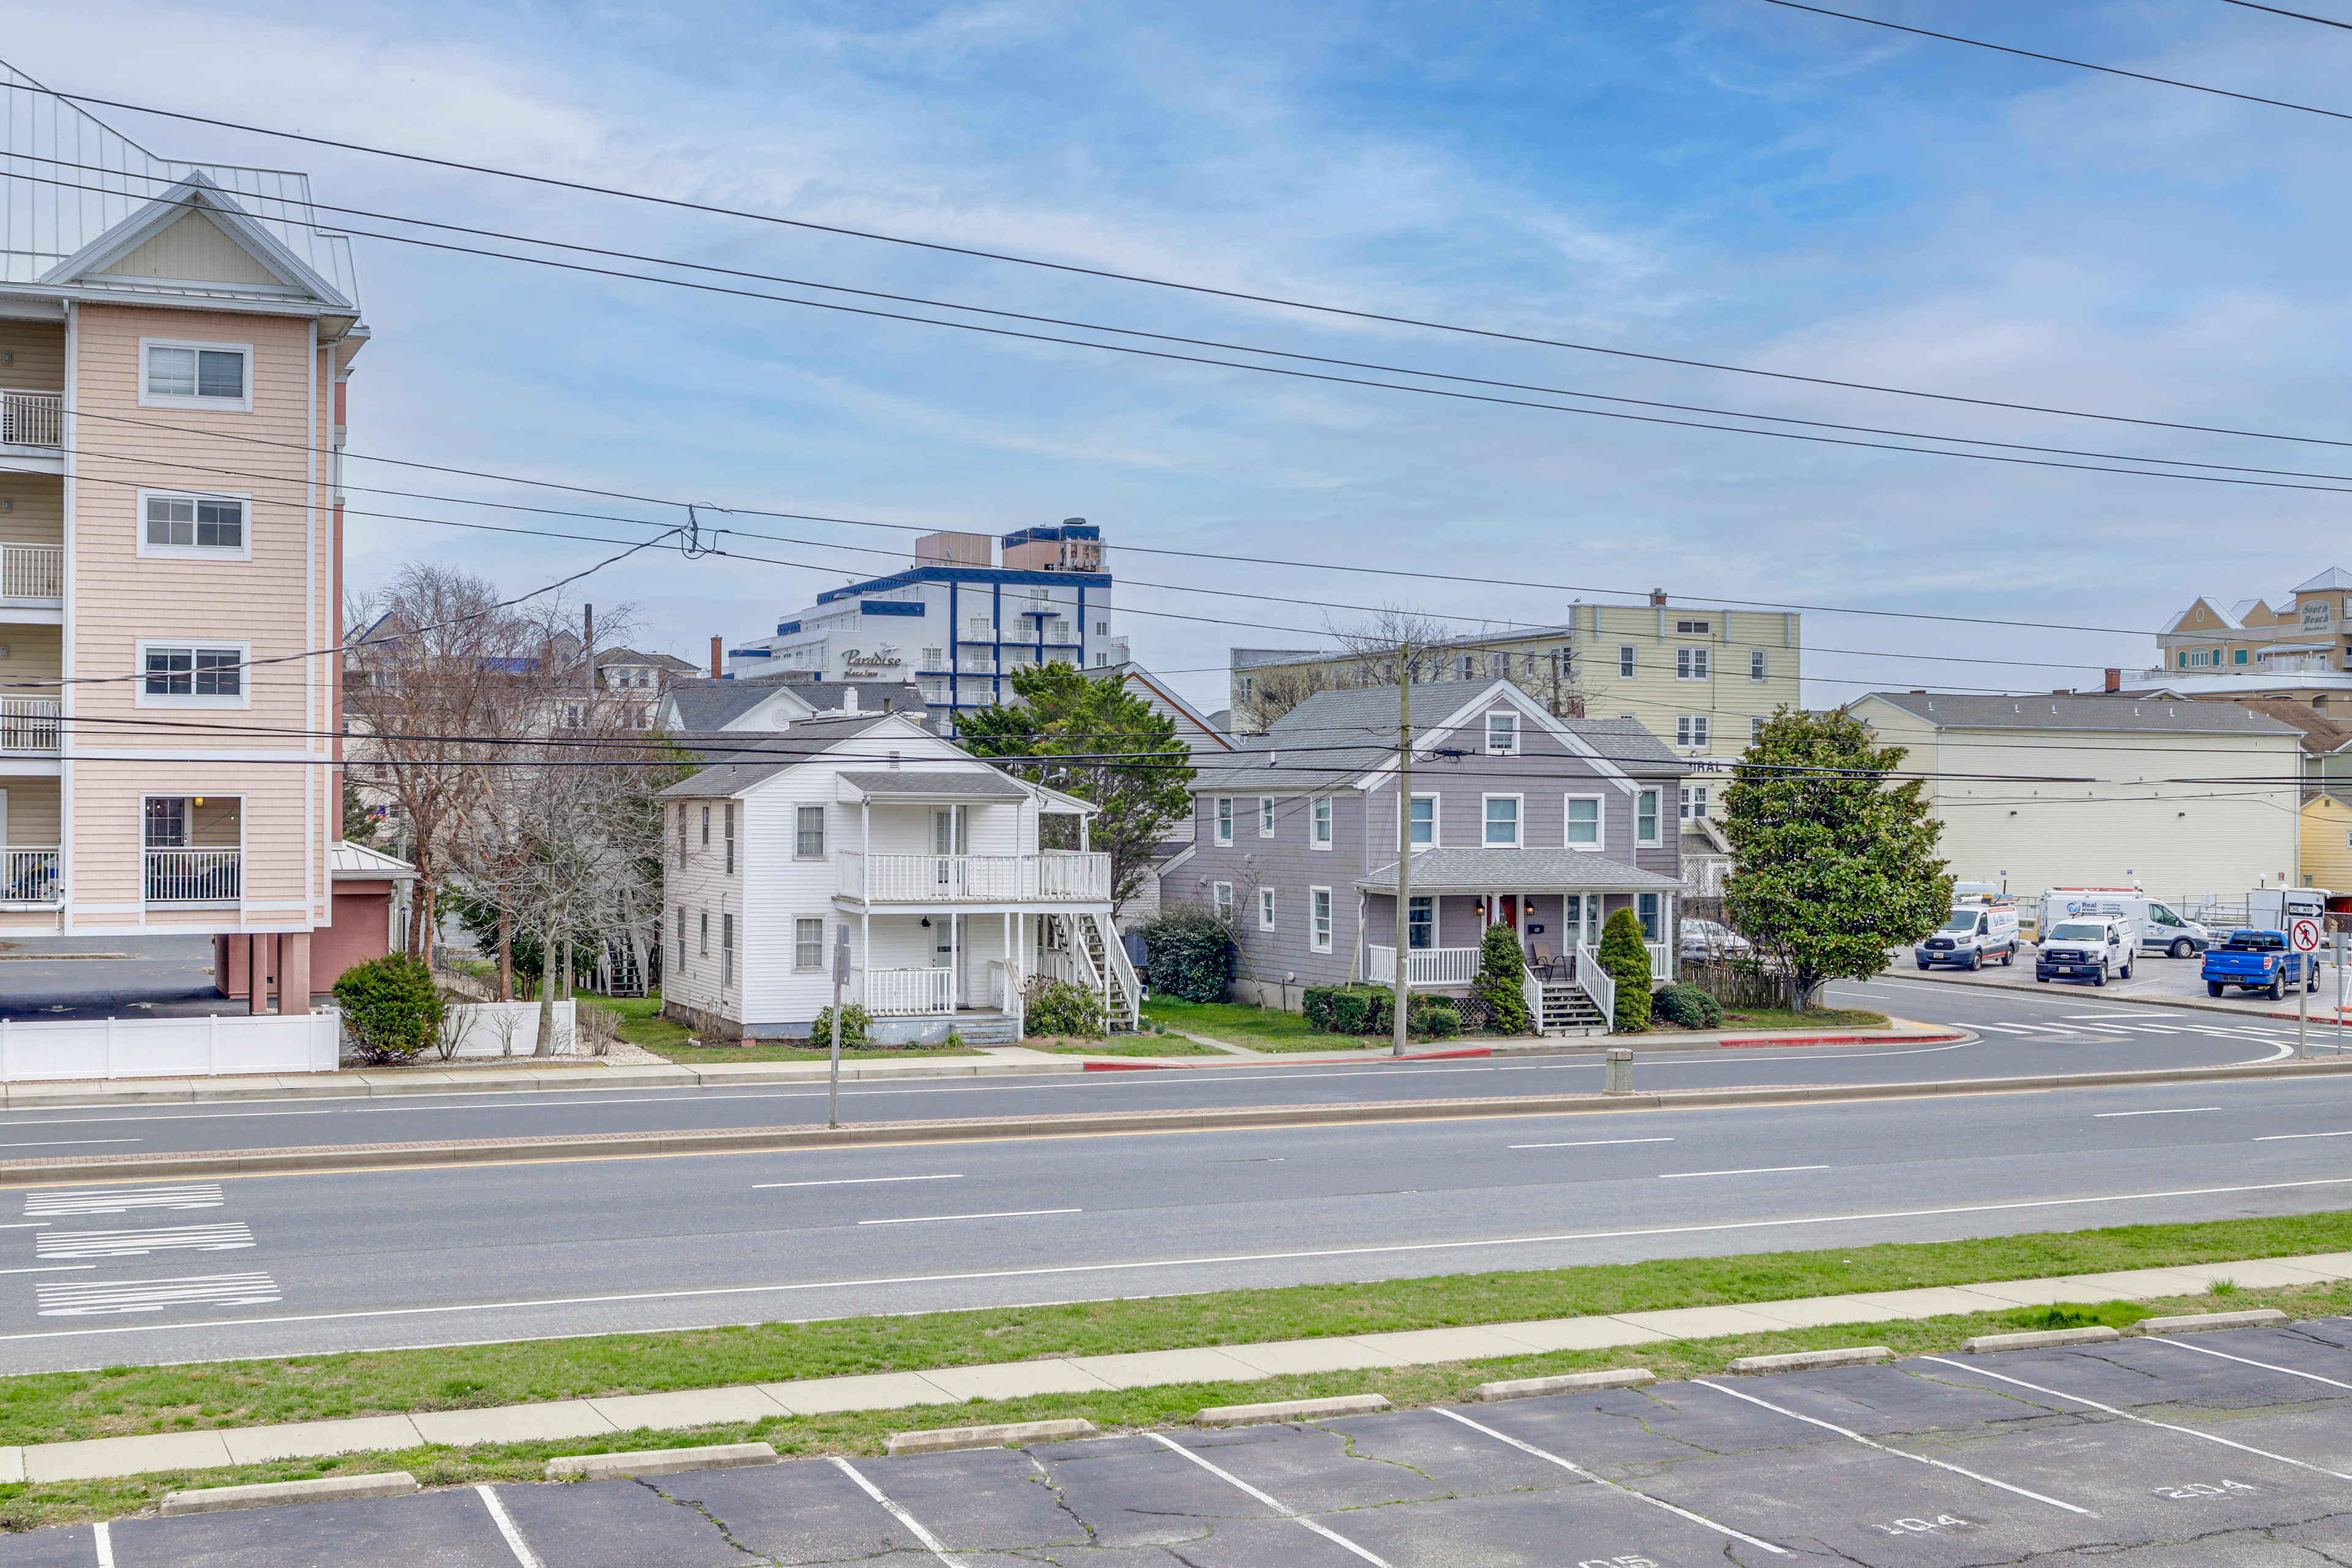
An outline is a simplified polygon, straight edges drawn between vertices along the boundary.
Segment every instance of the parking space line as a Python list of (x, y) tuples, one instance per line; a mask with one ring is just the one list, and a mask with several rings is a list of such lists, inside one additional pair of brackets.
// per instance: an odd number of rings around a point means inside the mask
[(1649, 1494), (1612, 1480), (1567, 1459), (1476, 1422), (1449, 1408), (1434, 1407), (1435, 1413), (1529, 1455), (1549, 1462), (1586, 1480), (1607, 1487), (1640, 1501), (1778, 1555), (1788, 1555), (1786, 1550)]
[(1717, 1176), (1756, 1173), (1774, 1173), (1825, 1170), (1832, 1168), (1826, 1164), (1810, 1164), (1788, 1167), (1750, 1168), (1688, 1173), (1662, 1173), (1658, 1179), (1680, 1179), (1691, 1177)]
[(514, 1556), (520, 1568), (545, 1568), (545, 1564), (533, 1552), (512, 1518), (488, 1484), (478, 1484), (475, 1489), (483, 1500), (494, 1523)]
[(845, 1178), (759, 1184), (752, 1184), (752, 1190), (846, 1184), (867, 1184), (956, 1179), (965, 1179), (961, 1173), (941, 1173), (875, 1177), (869, 1178)]
[(1955, 1473), (1977, 1481), (2080, 1515), (2094, 1517), (2093, 1510), (2041, 1494), (1949, 1463), (1882, 1444), (1847, 1428), (1780, 1406), (1764, 1400), (1703, 1379), (1694, 1379), (1694, 1385), (1708, 1388), (1803, 1423), (1820, 1427), (1878, 1451)]
[(1537, 1143), (1507, 1146), (1510, 1151), (1572, 1147), (1610, 1146), (1642, 1143), (1653, 1143), (1677, 1141), (1670, 1136), (1640, 1138)]
[(94, 1545), (97, 1568), (116, 1568), (111, 1544), (110, 1523), (101, 1520), (93, 1525)]
[(1314, 1520), (1287, 1507), (1273, 1497), (1156, 1431), (1142, 1434), (1241, 1490), (1287, 1519), (1328, 1540), (1377, 1568), (1392, 1568), (1386, 1561), (1367, 1549)]
[(2156, 1421), (2088, 1398), (2038, 1385), (1980, 1367), (1972, 1367), (1937, 1356), (1924, 1356), (1922, 1360), (1949, 1366), (1957, 1371), (1978, 1373), (2039, 1393), (2077, 1403), (2144, 1426), (2179, 1433), (2342, 1480), (2352, 1480), (2352, 1475), (2336, 1472), (2323, 1467), (2259, 1448), (2193, 1428)]
[(2315, 1138), (2329, 1138), (2346, 1136), (2352, 1136), (2352, 1130), (2343, 1131), (2277, 1135), (2261, 1135), (2252, 1140), (2257, 1142), (2278, 1141), (2289, 1141)]
[(2193, 1113), (2221, 1110), (2221, 1107), (2200, 1107), (2196, 1108), (2166, 1108), (2100, 1113), (2094, 1113), (2094, 1119), (2104, 1119), (2153, 1115)]
[(940, 1541), (906, 1510), (884, 1493), (845, 1458), (831, 1455), (828, 1459), (872, 1499), (883, 1507), (947, 1568), (968, 1568), (961, 1559), (950, 1553)]
[(2352, 1384), (2315, 1373), (2222, 1352), (2202, 1345), (2193, 1344), (2164, 1335), (2150, 1334), (2140, 1336), (2148, 1342), (2169, 1345), (2174, 1348), (2210, 1355), (2258, 1368), (2321, 1383), (2352, 1392)]
[(972, 1220), (1000, 1217), (1024, 1217), (1082, 1213), (1083, 1209), (1072, 1207), (1034, 1211), (999, 1211), (984, 1213), (858, 1220), (860, 1226), (873, 1226)]

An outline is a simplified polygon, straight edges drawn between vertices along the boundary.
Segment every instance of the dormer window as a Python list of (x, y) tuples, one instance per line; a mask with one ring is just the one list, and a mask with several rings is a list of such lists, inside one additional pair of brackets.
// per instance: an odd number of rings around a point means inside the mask
[(249, 345), (142, 340), (142, 405), (250, 410)]
[(1517, 715), (1513, 713), (1491, 713), (1486, 716), (1486, 750), (1489, 754), (1506, 755), (1517, 753)]

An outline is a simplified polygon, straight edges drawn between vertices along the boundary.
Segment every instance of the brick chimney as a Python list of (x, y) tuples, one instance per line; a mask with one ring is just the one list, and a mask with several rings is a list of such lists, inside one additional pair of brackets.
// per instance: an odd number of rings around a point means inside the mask
[(1668, 597), (1666, 591), (1662, 588), (1653, 589), (1650, 595), (1650, 605), (1654, 607), (1663, 607), (1667, 605)]
[(722, 659), (722, 637), (713, 636), (710, 640), (710, 678), (714, 679), (721, 679), (723, 673)]
[(2122, 670), (2118, 668), (2105, 668), (2104, 672), (2104, 690), (2110, 693), (2119, 692)]

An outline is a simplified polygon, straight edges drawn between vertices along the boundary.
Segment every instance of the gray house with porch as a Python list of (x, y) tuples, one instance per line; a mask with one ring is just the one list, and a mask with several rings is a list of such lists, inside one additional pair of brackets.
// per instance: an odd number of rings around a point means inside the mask
[[(1672, 977), (1677, 898), (1684, 892), (1677, 802), (1690, 766), (1636, 721), (1559, 719), (1507, 680), (1471, 689), (1452, 682), (1414, 689), (1407, 979), (1414, 989), (1462, 994), (1476, 975), (1484, 931), (1497, 923), (1517, 931), (1541, 991), (1545, 1021), (1554, 1027), (1593, 1026), (1605, 1012), (1606, 981), (1590, 957), (1609, 914), (1630, 909), (1641, 918), (1658, 978)], [(1196, 762), (1194, 854), (1162, 898), (1195, 902), (1230, 918), (1240, 949), (1238, 998), (1296, 1008), (1306, 986), (1394, 980), (1397, 880), (1399, 691), (1391, 687), (1316, 693), (1231, 757)]]

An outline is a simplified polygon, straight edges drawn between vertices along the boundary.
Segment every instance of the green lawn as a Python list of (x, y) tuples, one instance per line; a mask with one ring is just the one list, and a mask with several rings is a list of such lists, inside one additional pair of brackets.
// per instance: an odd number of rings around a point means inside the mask
[(1201, 1004), (1155, 996), (1143, 1006), (1143, 1017), (1162, 1026), (1201, 1035), (1261, 1051), (1334, 1050), (1353, 1048), (1374, 1043), (1349, 1037), (1309, 1033), (1302, 1014), (1231, 1004)]
[[(1824, 1031), (1855, 1028), (1879, 1028), (1888, 1026), (1887, 1016), (1872, 1011), (1850, 1009), (1816, 1009), (1801, 1012), (1780, 1009), (1726, 1009), (1721, 1030)], [(1661, 1020), (1654, 1020), (1653, 1029), (1672, 1029)]]
[(1094, 1040), (1030, 1038), (1023, 1043), (1032, 1048), (1055, 1053), (1140, 1058), (1174, 1057), (1224, 1057), (1225, 1053), (1178, 1036), (1148, 1034), (1122, 1034)]
[[(659, 1016), (660, 999), (656, 996), (646, 998), (581, 998), (581, 1006), (596, 1005), (616, 1010), (623, 1015), (620, 1037), (679, 1065), (737, 1062), (829, 1060), (829, 1049), (781, 1043), (763, 1043), (748, 1048), (734, 1045), (689, 1046), (690, 1032), (682, 1025)], [(843, 1050), (843, 1059), (903, 1059), (909, 1057), (978, 1056), (978, 1050), (940, 1046), (910, 1046)]]
[[(1915, 1244), (1452, 1276), (992, 1310), (172, 1366), (25, 1374), (0, 1381), (0, 1445), (328, 1419), (1003, 1362), (1708, 1305), (2352, 1249), (2352, 1212)], [(957, 1410), (817, 1423), (808, 1431), (856, 1433), (975, 1419)], [(1568, 1358), (1568, 1365), (1668, 1364), (1722, 1354), (1720, 1348), (1651, 1344), (1622, 1352), (1619, 1361)], [(1171, 1407), (1165, 1390), (1098, 1398), (1111, 1420), (1161, 1420)], [(1777, 1350), (1852, 1342), (1852, 1327), (1769, 1337)], [(1903, 1349), (1919, 1324), (1872, 1324), (1871, 1340)], [(2242, 1289), (2226, 1300), (2231, 1307), (2268, 1302), (2272, 1293)], [(2349, 1287), (2327, 1297), (2338, 1312), (2352, 1305)], [(1453, 1384), (1428, 1384), (1427, 1398), (1449, 1396)], [(576, 1443), (545, 1452), (593, 1451)]]

